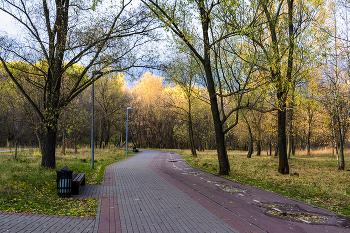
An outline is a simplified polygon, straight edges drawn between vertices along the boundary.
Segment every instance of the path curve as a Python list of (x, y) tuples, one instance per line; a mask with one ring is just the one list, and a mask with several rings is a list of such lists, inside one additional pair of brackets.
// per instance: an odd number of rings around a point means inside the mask
[[(142, 232), (161, 233), (176, 232), (230, 232), (234, 233), (241, 232), (277, 232), (313, 233), (332, 232), (340, 233), (350, 232), (350, 219), (336, 213), (298, 201), (264, 190), (250, 186), (193, 168), (177, 153), (146, 150), (142, 150), (142, 152), (134, 156), (106, 167), (104, 180), (102, 185), (87, 185), (82, 188), (79, 198), (99, 198), (99, 207), (95, 218), (90, 218), (0, 213), (0, 232), (33, 232), (37, 233), (46, 232), (91, 232), (95, 233), (114, 232), (133, 233)], [(304, 214), (304, 218), (295, 218), (286, 219), (283, 215), (293, 216), (297, 214)], [(311, 216), (308, 220), (307, 216)]]

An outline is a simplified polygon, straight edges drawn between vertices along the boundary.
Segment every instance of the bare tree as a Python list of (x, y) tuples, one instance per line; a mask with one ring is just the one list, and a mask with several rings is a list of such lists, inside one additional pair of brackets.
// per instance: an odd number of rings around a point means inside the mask
[[(41, 119), (40, 131), (42, 159), (42, 167), (55, 168), (55, 149), (57, 133), (58, 118), (63, 108), (97, 79), (104, 75), (112, 72), (123, 71), (131, 67), (138, 66), (144, 57), (136, 55), (135, 50), (146, 43), (149, 34), (152, 29), (152, 22), (141, 8), (131, 8), (131, 1), (121, 1), (112, 7), (108, 11), (104, 10), (102, 5), (95, 9), (95, 5), (89, 6), (86, 1), (52, 0), (33, 1), (15, 0), (3, 0), (0, 6), (0, 10), (12, 17), (22, 27), (21, 38), (17, 40), (1, 37), (0, 50), (0, 59), (8, 75), (16, 85)], [(66, 72), (76, 63), (84, 65), (81, 70), (70, 73)], [(9, 62), (12, 60), (23, 60), (22, 64)], [(39, 94), (34, 95), (33, 89)]]
[[(180, 47), (186, 52), (191, 52), (198, 60), (202, 70), (204, 71), (204, 83), (208, 92), (215, 133), (220, 175), (228, 175), (230, 171), (230, 167), (226, 147), (225, 135), (238, 124), (238, 120), (239, 110), (248, 106), (249, 102), (245, 102), (243, 107), (243, 101), (246, 93), (250, 91), (249, 87), (258, 86), (258, 82), (254, 83), (253, 79), (256, 67), (248, 63), (248, 66), (244, 61), (237, 59), (236, 55), (240, 53), (244, 47), (244, 42), (241, 37), (235, 37), (245, 30), (250, 27), (250, 22), (254, 20), (255, 14), (244, 14), (252, 9), (243, 1), (239, 1), (239, 3), (223, 2), (215, 0), (211, 1), (197, 0), (199, 1), (181, 1), (181, 5), (176, 1), (166, 2), (162, 2), (151, 0), (142, 0), (143, 3), (148, 6), (154, 16), (160, 20), (165, 28), (169, 29), (179, 40)], [(250, 58), (254, 58), (254, 52), (250, 52)], [(238, 52), (236, 47), (240, 47)]]

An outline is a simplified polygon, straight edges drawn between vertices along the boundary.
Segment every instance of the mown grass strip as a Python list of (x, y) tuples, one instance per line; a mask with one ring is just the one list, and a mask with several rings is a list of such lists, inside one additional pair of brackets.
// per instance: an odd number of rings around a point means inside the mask
[[(18, 151), (18, 159), (15, 161), (12, 153), (0, 153), (0, 212), (41, 214), (88, 217), (95, 217), (99, 199), (59, 198), (57, 194), (56, 174), (56, 170), (43, 168), (40, 166), (41, 160), (41, 156), (38, 150)], [(76, 155), (72, 150), (67, 150), (66, 156), (57, 151), (56, 160), (57, 169), (66, 165), (76, 173), (86, 173), (86, 184), (102, 184), (105, 167), (108, 165), (124, 159), (133, 155), (126, 156), (125, 151), (114, 149), (95, 150), (95, 169), (91, 169), (91, 158), (90, 149), (86, 148), (81, 148)]]

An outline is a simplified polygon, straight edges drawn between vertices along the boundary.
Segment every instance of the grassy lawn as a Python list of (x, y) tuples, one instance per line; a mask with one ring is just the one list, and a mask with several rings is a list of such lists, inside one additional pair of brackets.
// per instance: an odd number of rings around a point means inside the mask
[[(231, 173), (227, 178), (239, 181), (246, 184), (258, 187), (318, 206), (340, 213), (349, 217), (350, 215), (350, 171), (337, 171), (337, 161), (330, 151), (313, 151), (312, 155), (307, 157), (305, 152), (297, 152), (289, 161), (290, 171), (290, 175), (282, 175), (277, 172), (278, 166), (278, 158), (273, 156), (267, 156), (265, 151), (262, 156), (257, 156), (253, 155), (251, 159), (246, 158), (247, 152), (237, 151), (229, 151), (228, 156), (230, 161)], [(199, 152), (197, 158), (185, 156), (188, 163), (194, 167), (214, 173), (218, 173), (218, 165), (216, 151), (207, 151), (203, 152)], [(173, 150), (179, 152), (183, 155), (191, 155), (190, 150)], [(347, 166), (350, 160), (345, 160)]]
[[(56, 170), (41, 168), (41, 156), (38, 150), (30, 150), (22, 151), (18, 152), (18, 160), (14, 161), (14, 152), (6, 152), (0, 153), (0, 212), (41, 214), (89, 217), (95, 217), (99, 199), (59, 198), (57, 194), (56, 174)], [(68, 149), (65, 156), (59, 151), (56, 152), (56, 165), (57, 169), (61, 168), (66, 165), (76, 173), (86, 173), (86, 184), (102, 184), (105, 166), (126, 158), (125, 151), (111, 148), (102, 150), (95, 149), (94, 163), (95, 169), (91, 169), (91, 152), (89, 148), (82, 148), (78, 150), (78, 154), (75, 154), (73, 150)]]

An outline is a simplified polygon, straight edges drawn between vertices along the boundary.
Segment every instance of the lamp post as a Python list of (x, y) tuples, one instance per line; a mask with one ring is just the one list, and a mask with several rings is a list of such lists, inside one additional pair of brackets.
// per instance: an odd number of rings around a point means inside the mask
[(91, 131), (91, 168), (94, 168), (94, 83), (92, 83), (92, 114)]
[(128, 112), (129, 108), (130, 110), (134, 108), (131, 107), (127, 107), (127, 113), (126, 128), (126, 156), (128, 153), (128, 121), (129, 123), (128, 116)]
[[(92, 83), (92, 114), (91, 131), (91, 168), (94, 168), (94, 80)], [(103, 74), (103, 72), (99, 71), (97, 72), (93, 72), (93, 79), (95, 79), (94, 75), (99, 75), (100, 78)]]

